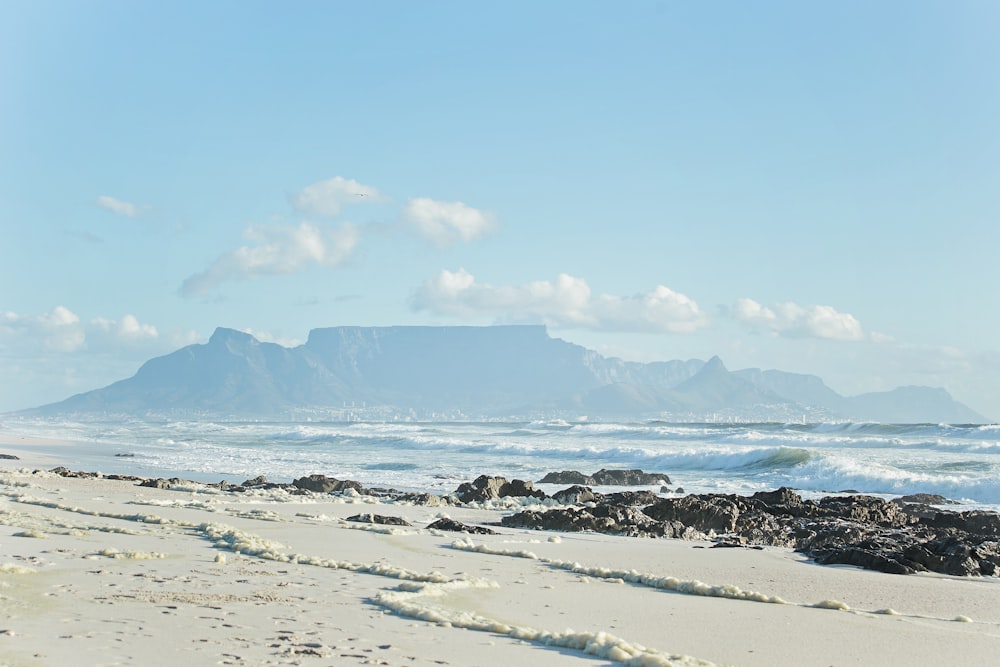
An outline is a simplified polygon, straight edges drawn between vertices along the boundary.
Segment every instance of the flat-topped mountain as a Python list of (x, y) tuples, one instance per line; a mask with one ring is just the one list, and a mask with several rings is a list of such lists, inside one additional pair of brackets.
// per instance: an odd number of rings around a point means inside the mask
[(258, 340), (249, 334), (219, 327), (206, 344), (191, 345), (145, 363), (133, 377), (26, 412), (36, 414), (164, 416), (181, 415), (268, 419), (297, 418), (397, 418), (442, 419), (576, 417), (627, 419), (653, 418), (692, 421), (726, 418), (758, 420), (847, 419), (875, 421), (976, 423), (986, 420), (939, 389), (913, 387), (843, 398), (814, 376), (750, 369), (730, 373), (720, 359), (640, 363), (605, 357), (583, 347), (550, 337), (543, 326), (439, 327), (337, 327), (312, 330), (305, 344), (292, 348)]

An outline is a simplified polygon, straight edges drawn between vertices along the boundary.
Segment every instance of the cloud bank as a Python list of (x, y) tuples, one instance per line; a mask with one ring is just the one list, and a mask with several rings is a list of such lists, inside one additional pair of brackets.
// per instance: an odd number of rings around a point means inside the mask
[(554, 282), (538, 281), (516, 286), (497, 286), (477, 283), (474, 276), (462, 269), (456, 272), (445, 270), (422, 285), (412, 297), (411, 306), (416, 310), (425, 310), (435, 314), (465, 317), (492, 317), (500, 321), (522, 323), (542, 323), (557, 328), (571, 328), (621, 332), (688, 333), (708, 325), (708, 319), (692, 299), (661, 285), (647, 293), (624, 297), (603, 294), (594, 295), (585, 280), (561, 273)]
[(339, 215), (344, 205), (366, 201), (378, 200), (381, 196), (376, 188), (362, 184), (355, 180), (338, 176), (308, 186), (290, 198), (290, 203), (299, 213), (332, 218)]
[(402, 213), (403, 221), (417, 230), (419, 234), (441, 247), (447, 246), (459, 241), (468, 242), (480, 237), (495, 228), (496, 222), (494, 216), (460, 202), (448, 202), (425, 198), (413, 198), (408, 201)]
[[(731, 311), (735, 319), (753, 328), (764, 329), (781, 336), (790, 337), (809, 337), (845, 341), (860, 341), (868, 339), (859, 321), (851, 314), (838, 312), (833, 307), (817, 305), (802, 306), (793, 302), (780, 303), (768, 307), (748, 298), (740, 298)], [(889, 338), (877, 333), (876, 341), (878, 337)]]
[(345, 223), (336, 229), (323, 228), (307, 223), (296, 226), (250, 225), (243, 236), (252, 243), (238, 248), (217, 258), (209, 268), (184, 280), (179, 291), (183, 297), (202, 296), (226, 281), (241, 280), (257, 276), (294, 274), (315, 266), (334, 267), (341, 265), (350, 255), (359, 241), (359, 231), (353, 224)]
[(15, 356), (42, 353), (71, 353), (83, 351), (107, 351), (128, 348), (146, 349), (151, 344), (163, 343), (168, 344), (177, 343), (182, 339), (176, 336), (164, 342), (155, 326), (141, 323), (133, 314), (126, 314), (119, 321), (98, 317), (85, 322), (75, 313), (60, 304), (47, 313), (26, 316), (11, 312), (0, 312), (0, 349)]

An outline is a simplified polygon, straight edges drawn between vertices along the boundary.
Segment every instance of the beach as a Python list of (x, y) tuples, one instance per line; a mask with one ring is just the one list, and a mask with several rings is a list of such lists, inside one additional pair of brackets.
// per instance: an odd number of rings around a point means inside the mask
[[(0, 665), (122, 664), (259, 665), (692, 665), (887, 665), (992, 664), (1000, 647), (1000, 591), (997, 578), (961, 578), (927, 574), (899, 576), (845, 567), (819, 566), (786, 549), (713, 548), (710, 542), (509, 529), (497, 525), (505, 509), (388, 502), (357, 494), (290, 494), (283, 490), (224, 491), (201, 483), (179, 483), (168, 489), (137, 486), (137, 481), (65, 477), (49, 472), (53, 457), (34, 460), (29, 442), (10, 439), (1, 450), (21, 458), (0, 461)], [(494, 530), (493, 535), (443, 531), (426, 527), (442, 517)], [(394, 526), (347, 519), (371, 514), (404, 519), (410, 526)]]

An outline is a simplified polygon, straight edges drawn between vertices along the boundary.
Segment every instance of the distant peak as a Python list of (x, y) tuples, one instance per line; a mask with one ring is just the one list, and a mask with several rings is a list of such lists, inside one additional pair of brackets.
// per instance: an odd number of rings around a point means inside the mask
[(212, 345), (222, 344), (230, 342), (244, 343), (245, 344), (257, 342), (257, 339), (250, 334), (238, 330), (222, 327), (218, 327), (209, 339), (209, 344)]
[(728, 370), (719, 356), (714, 356), (706, 362), (702, 370), (715, 371), (724, 371), (728, 372)]

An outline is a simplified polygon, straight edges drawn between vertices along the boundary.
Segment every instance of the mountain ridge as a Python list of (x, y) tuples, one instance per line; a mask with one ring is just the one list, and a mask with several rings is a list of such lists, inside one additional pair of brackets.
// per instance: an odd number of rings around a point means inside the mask
[(504, 325), (485, 327), (330, 327), (311, 330), (306, 342), (293, 348), (262, 341), (240, 330), (218, 327), (205, 344), (194, 344), (145, 362), (131, 378), (21, 413), (37, 415), (199, 415), (236, 418), (425, 419), (523, 418), (660, 419), (682, 421), (746, 420), (750, 421), (845, 420), (900, 422), (980, 423), (986, 420), (939, 388), (907, 387), (850, 397), (841, 396), (816, 376), (757, 369), (729, 371), (720, 358), (644, 363), (623, 361), (550, 336), (543, 325)]

